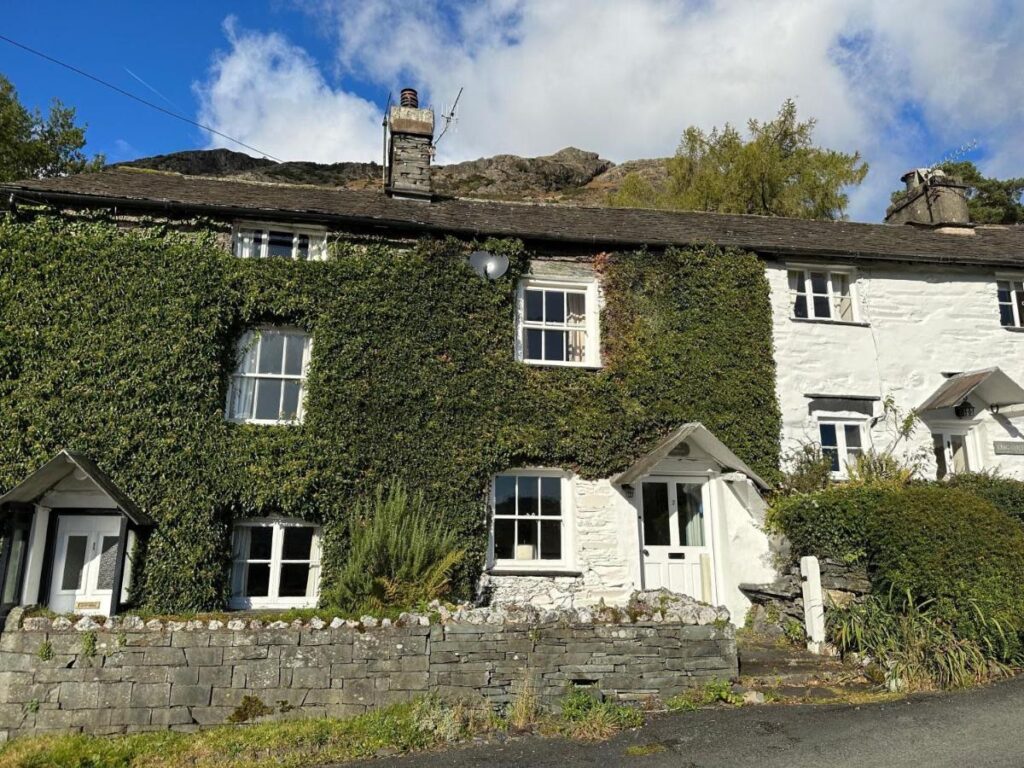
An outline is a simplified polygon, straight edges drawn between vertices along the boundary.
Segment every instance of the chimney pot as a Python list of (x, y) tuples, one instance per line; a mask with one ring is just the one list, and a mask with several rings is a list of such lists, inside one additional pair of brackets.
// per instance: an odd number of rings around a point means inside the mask
[(416, 90), (412, 88), (405, 88), (401, 90), (400, 101), (401, 107), (418, 108), (418, 94)]
[(906, 173), (900, 178), (906, 184), (906, 191), (902, 198), (890, 206), (886, 213), (885, 222), (891, 224), (909, 224), (930, 227), (939, 231), (948, 231), (952, 228), (971, 228), (965, 185), (949, 177), (939, 169), (917, 168)]

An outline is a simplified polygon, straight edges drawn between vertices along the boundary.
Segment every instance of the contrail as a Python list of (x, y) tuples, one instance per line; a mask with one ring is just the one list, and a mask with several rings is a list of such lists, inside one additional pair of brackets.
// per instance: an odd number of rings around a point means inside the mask
[(181, 108), (165, 96), (159, 91), (133, 72), (128, 67), (122, 67), (126, 72), (137, 81), (166, 102), (177, 109)]

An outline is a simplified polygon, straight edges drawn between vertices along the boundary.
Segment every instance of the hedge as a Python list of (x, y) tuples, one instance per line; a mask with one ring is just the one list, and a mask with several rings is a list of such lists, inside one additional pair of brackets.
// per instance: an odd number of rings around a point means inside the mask
[(957, 473), (950, 476), (947, 481), (950, 487), (960, 488), (988, 500), (999, 509), (1015, 518), (1019, 522), (1024, 524), (1024, 482), (988, 473)]
[(984, 498), (955, 487), (931, 483), (898, 488), (855, 485), (835, 487), (821, 492), (780, 499), (770, 511), (770, 525), (790, 538), (793, 556), (813, 555), (866, 563), (875, 593), (911, 594), (918, 602), (930, 601), (964, 636), (983, 640), (1001, 648), (996, 655), (1007, 660), (1021, 651), (1021, 634), (1024, 630), (1024, 531), (1018, 523)]
[[(428, 239), (402, 248), (382, 243), (336, 243), (327, 262), (237, 260), (200, 220), (192, 232), (155, 225), (126, 228), (104, 221), (41, 216), (0, 220), (0, 489), (7, 489), (63, 447), (86, 453), (158, 521), (135, 598), (153, 610), (176, 612), (219, 608), (227, 600), (228, 534), (233, 518), (281, 514), (325, 523), (324, 580), (328, 584), (345, 552), (345, 523), (354, 501), (393, 476), (424, 492), (471, 552), (457, 582), (464, 593), (481, 567), (486, 540), (485, 490), (492, 474), (515, 465), (565, 466), (586, 478), (608, 477), (626, 466), (681, 421), (701, 421), (759, 473), (776, 476), (779, 432), (768, 288), (762, 266), (753, 254), (712, 248), (600, 255), (594, 262), (602, 274), (604, 365), (601, 371), (526, 366), (513, 361), (515, 284), (531, 256), (516, 241), (488, 241), (485, 246), (510, 256), (509, 274), (494, 282), (479, 279), (466, 264), (467, 243)], [(226, 424), (223, 411), (235, 342), (244, 329), (259, 323), (295, 324), (314, 336), (304, 425), (295, 428)]]

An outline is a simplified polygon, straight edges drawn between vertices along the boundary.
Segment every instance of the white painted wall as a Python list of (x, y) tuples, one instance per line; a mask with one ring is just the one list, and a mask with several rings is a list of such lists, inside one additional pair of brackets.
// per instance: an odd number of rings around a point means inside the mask
[[(492, 604), (527, 602), (542, 608), (591, 607), (602, 600), (608, 605), (623, 605), (642, 584), (638, 512), (633, 499), (628, 499), (610, 480), (588, 481), (574, 478), (572, 482), (575, 508), (573, 535), (575, 539), (575, 570), (580, 575), (484, 575), (482, 583), (490, 589)], [(710, 494), (716, 526), (712, 531), (719, 604), (726, 605), (737, 626), (742, 624), (750, 603), (738, 588), (738, 584), (772, 582), (776, 575), (771, 563), (770, 542), (762, 530), (764, 503), (756, 489), (741, 475), (722, 476), (697, 451), (691, 461), (668, 457), (651, 471), (652, 475), (676, 475), (698, 473), (709, 478)]]
[[(782, 441), (784, 453), (802, 441), (818, 441), (817, 418), (808, 413), (808, 394), (891, 396), (904, 411), (919, 406), (945, 381), (942, 372), (968, 371), (998, 366), (1018, 383), (1024, 382), (1024, 334), (999, 325), (995, 270), (935, 265), (882, 264), (856, 268), (856, 294), (862, 326), (792, 320), (786, 265), (782, 262), (768, 262), (766, 269), (771, 291), (779, 400), (783, 418)], [(976, 460), (984, 467), (1024, 480), (1024, 456), (995, 456), (991, 441), (1024, 438), (1024, 408), (1004, 409), (997, 417), (979, 408), (972, 437)], [(927, 474), (934, 477), (930, 429), (918, 426), (913, 447), (927, 453)], [(883, 450), (892, 440), (881, 423), (870, 434), (875, 447)], [(951, 412), (936, 415), (952, 423), (958, 422)], [(875, 404), (875, 415), (881, 414), (881, 402)]]

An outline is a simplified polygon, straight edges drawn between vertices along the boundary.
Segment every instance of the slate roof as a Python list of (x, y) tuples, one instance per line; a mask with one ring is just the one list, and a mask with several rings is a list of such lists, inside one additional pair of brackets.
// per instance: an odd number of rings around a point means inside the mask
[(375, 231), (516, 237), (531, 242), (613, 249), (646, 245), (653, 247), (706, 243), (739, 247), (767, 255), (840, 257), (855, 260), (891, 260), (1024, 267), (1024, 227), (977, 227), (974, 235), (947, 234), (910, 226), (816, 221), (759, 216), (448, 199), (426, 202), (392, 199), (375, 190), (357, 191), (321, 186), (287, 185), (212, 178), (117, 167), (99, 172), (52, 179), (21, 181), (0, 185), (4, 198), (47, 202), (72, 207), (116, 207), (124, 211), (199, 213), (216, 216), (315, 221), (341, 228), (358, 227)]

